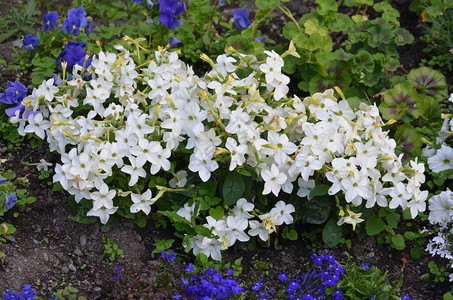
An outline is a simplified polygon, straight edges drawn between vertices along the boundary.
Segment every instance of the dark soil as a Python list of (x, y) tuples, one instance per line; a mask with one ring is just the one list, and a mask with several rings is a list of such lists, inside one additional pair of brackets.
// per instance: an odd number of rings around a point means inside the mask
[[(67, 204), (67, 194), (60, 192), (53, 192), (51, 186), (44, 180), (40, 180), (35, 170), (25, 166), (20, 162), (27, 161), (38, 162), (42, 157), (51, 162), (56, 159), (47, 153), (44, 144), (36, 149), (32, 148), (29, 142), (23, 142), (20, 149), (15, 149), (11, 152), (0, 152), (0, 159), (8, 159), (2, 167), (13, 170), (20, 177), (27, 177), (30, 183), (26, 188), (37, 200), (16, 218), (10, 217), (5, 220), (13, 224), (18, 229), (0, 248), (7, 256), (0, 261), (0, 295), (9, 290), (20, 291), (24, 284), (33, 284), (34, 288), (50, 293), (71, 285), (79, 290), (78, 295), (91, 299), (108, 299), (111, 291), (114, 273), (113, 268), (119, 266), (123, 268), (129, 266), (140, 272), (146, 272), (147, 267), (154, 265), (157, 259), (152, 252), (155, 247), (154, 240), (174, 238), (171, 231), (153, 227), (153, 221), (148, 222), (148, 226), (142, 229), (127, 220), (116, 226), (108, 232), (102, 232), (97, 224), (86, 225), (75, 222), (67, 217), (75, 212)], [(348, 251), (353, 258), (378, 267), (383, 271), (388, 271), (392, 279), (398, 279), (401, 275), (405, 276), (402, 292), (418, 300), (441, 299), (443, 294), (452, 288), (447, 284), (437, 284), (423, 279), (423, 275), (429, 272), (427, 265), (433, 259), (426, 253), (418, 260), (412, 260), (406, 251), (397, 251), (386, 245), (379, 245), (374, 238), (353, 239), (351, 250), (342, 244), (330, 250), (342, 261), (346, 258), (344, 251)], [(278, 274), (284, 271), (294, 275), (305, 271), (304, 264), (309, 261), (314, 249), (310, 246), (311, 242), (301, 238), (295, 242), (282, 241), (277, 247), (266, 248), (259, 246), (254, 251), (232, 250), (224, 253), (225, 261), (232, 261), (242, 257), (243, 272), (241, 278), (245, 280), (262, 277), (267, 285), (274, 286)], [(406, 10), (410, 1), (400, 0), (393, 3), (401, 12), (401, 26), (411, 31), (418, 41), (421, 31), (417, 16)], [(401, 48), (400, 59), (403, 67), (407, 70), (418, 66), (420, 61), (424, 56), (422, 43), (418, 42), (414, 45)], [(275, 17), (277, 22), (264, 25), (260, 30), (279, 42), (283, 21), (281, 13), (277, 12)], [(124, 251), (124, 255), (119, 256), (112, 263), (104, 253), (103, 236), (111, 239)], [(296, 18), (314, 8), (313, 1), (292, 1), (285, 4), (296, 14)], [(25, 75), (2, 68), (0, 78), (0, 87), (6, 87), (6, 81), (18, 79), (23, 83), (30, 79)], [(0, 45), (0, 58), (10, 63), (12, 40)], [(252, 266), (260, 261), (269, 263), (269, 267), (263, 272)], [(0, 138), (0, 149), (7, 147), (10, 143)], [(2, 6), (2, 14), (6, 13), (5, 6)]]

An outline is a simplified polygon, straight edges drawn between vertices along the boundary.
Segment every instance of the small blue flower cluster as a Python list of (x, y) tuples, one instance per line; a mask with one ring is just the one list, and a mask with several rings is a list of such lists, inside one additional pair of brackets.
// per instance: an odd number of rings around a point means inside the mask
[[(293, 279), (289, 280), (286, 290), (288, 300), (289, 299), (302, 299), (306, 300), (313, 299), (326, 299), (326, 288), (328, 288), (336, 286), (339, 280), (341, 275), (344, 271), (342, 266), (336, 262), (336, 258), (332, 255), (328, 253), (323, 253), (319, 255), (313, 254), (311, 258), (315, 266), (313, 271), (302, 275), (297, 279)], [(331, 294), (332, 299), (336, 300), (343, 299), (342, 294), (338, 289)], [(285, 278), (278, 278), (281, 280), (285, 281)]]
[(180, 26), (180, 22), (178, 18), (180, 14), (186, 11), (185, 7), (182, 0), (159, 0), (160, 13), (159, 14), (159, 21), (166, 27), (170, 29), (178, 28)]
[(24, 285), (23, 289), (20, 294), (12, 291), (9, 291), (2, 296), (2, 300), (20, 300), (18, 299), (25, 300), (30, 300), (34, 299), (35, 296), (37, 296), (37, 292), (31, 288), (31, 285)]
[(85, 10), (83, 6), (81, 6), (77, 8), (73, 8), (68, 11), (68, 16), (64, 21), (63, 25), (64, 25), (63, 29), (64, 31), (72, 34), (75, 35), (79, 33), (81, 28), (84, 28), (85, 32), (89, 34), (93, 32), (93, 26), (92, 22), (88, 23), (86, 16), (87, 15)]
[[(173, 250), (168, 251), (170, 252), (161, 251), (162, 258), (171, 266), (179, 269), (182, 276), (180, 284), (185, 287), (184, 296), (197, 299), (230, 299), (235, 295), (240, 295), (245, 291), (233, 277), (233, 269), (226, 270), (226, 275), (221, 274), (220, 270), (214, 267), (212, 267), (204, 271), (200, 274), (195, 273), (192, 264), (183, 265), (176, 262), (176, 257)], [(180, 299), (184, 297), (180, 294), (175, 294), (172, 299)]]

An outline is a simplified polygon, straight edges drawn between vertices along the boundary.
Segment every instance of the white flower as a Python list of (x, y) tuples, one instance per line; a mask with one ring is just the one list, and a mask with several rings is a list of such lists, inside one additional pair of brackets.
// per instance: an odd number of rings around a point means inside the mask
[(221, 260), (221, 253), (222, 243), (215, 239), (210, 238), (206, 237), (203, 237), (200, 241), (200, 239), (195, 240), (196, 245), (197, 245), (200, 250), (199, 251), (200, 253), (204, 253), (207, 257), (212, 257), (212, 259), (219, 261)]
[(227, 229), (226, 234), (226, 238), (228, 246), (229, 247), (230, 247), (238, 240), (242, 242), (246, 242), (251, 238), (243, 231), (247, 229), (248, 225), (248, 220), (244, 218), (241, 218), (237, 216), (228, 216), (226, 220)]
[(429, 201), (429, 209), (430, 211), (428, 219), (433, 224), (438, 224), (446, 222), (451, 222), (452, 220), (451, 215), (450, 215), (453, 210), (453, 199), (451, 191), (444, 191), (439, 194), (432, 197)]
[(248, 233), (250, 236), (254, 236), (258, 235), (262, 241), (267, 241), (269, 237), (269, 233), (267, 229), (265, 228), (264, 224), (256, 220), (250, 220), (249, 223), (250, 229), (248, 232)]
[(265, 182), (263, 191), (263, 195), (269, 194), (271, 192), (276, 196), (278, 196), (282, 186), (286, 181), (287, 177), (284, 173), (280, 173), (279, 168), (274, 164), (272, 164), (271, 169), (266, 169), (261, 172), (261, 176)]
[(129, 156), (128, 158), (131, 164), (132, 165), (125, 165), (120, 169), (125, 173), (130, 174), (131, 177), (129, 182), (129, 186), (133, 186), (138, 182), (138, 178), (141, 177), (146, 177), (147, 174), (143, 168), (137, 164), (136, 158), (133, 156)]
[(102, 183), (101, 187), (100, 187), (99, 191), (89, 193), (92, 200), (96, 202), (96, 205), (101, 206), (109, 207), (113, 207), (113, 200), (116, 195), (116, 190), (109, 190), (108, 184)]
[(150, 213), (151, 209), (152, 201), (151, 203), (152, 194), (150, 189), (146, 189), (148, 190), (143, 194), (139, 194), (131, 193), (131, 199), (134, 203), (130, 208), (131, 213), (137, 213), (141, 210), (142, 211), (147, 215)]
[(188, 175), (187, 171), (183, 170), (181, 170), (176, 173), (174, 178), (170, 179), (169, 183), (170, 187), (175, 188), (182, 188), (186, 185), (187, 181), (187, 175)]
[(205, 151), (199, 150), (190, 156), (190, 162), (188, 168), (193, 172), (198, 172), (199, 175), (201, 179), (205, 182), (210, 178), (211, 174), (211, 172), (217, 169), (218, 167), (218, 163), (211, 158)]
[(233, 212), (236, 217), (241, 218), (249, 219), (253, 217), (249, 212), (250, 210), (251, 212), (254, 208), (254, 204), (253, 204), (249, 202), (244, 198), (240, 198), (236, 203), (234, 209), (233, 207)]
[(276, 218), (276, 225), (281, 225), (284, 223), (288, 225), (292, 223), (293, 223), (293, 218), (291, 215), (291, 213), (295, 212), (295, 207), (291, 204), (287, 204), (283, 201), (278, 201), (275, 206), (269, 213), (273, 218)]
[(397, 206), (401, 206), (404, 210), (407, 206), (407, 200), (411, 199), (411, 194), (407, 192), (406, 186), (401, 182), (400, 181), (397, 185), (390, 189), (389, 195), (392, 199), (390, 203), (389, 204), (389, 208), (393, 209), (399, 207)]
[(110, 206), (106, 206), (102, 205), (98, 207), (97, 202), (93, 202), (93, 207), (89, 212), (88, 210), (87, 216), (95, 216), (99, 217), (102, 224), (106, 224), (108, 222), (110, 215), (115, 213), (117, 211), (118, 207)]
[[(356, 225), (364, 221), (365, 220), (360, 218), (360, 217), (362, 213), (355, 213), (352, 211), (348, 209), (347, 210), (348, 215), (346, 216), (341, 216), (341, 217), (337, 223), (338, 226), (340, 226), (344, 223), (347, 223), (352, 225), (353, 226), (353, 230), (355, 230)], [(342, 215), (345, 213), (342, 211), (340, 211), (340, 215)]]
[(244, 155), (245, 155), (247, 150), (247, 146), (245, 145), (237, 145), (237, 144), (236, 140), (228, 136), (225, 147), (230, 151), (231, 155), (231, 159), (230, 163), (229, 170), (232, 171), (239, 165), (243, 165), (246, 159), (245, 159)]
[(437, 150), (436, 154), (433, 156), (428, 158), (428, 164), (430, 169), (434, 172), (439, 172), (450, 169), (453, 169), (453, 148), (450, 147), (444, 144), (441, 148)]
[(43, 159), (40, 159), (40, 161), (37, 166), (38, 171), (39, 170), (43, 170), (48, 171), (48, 167), (53, 165), (51, 164), (53, 163), (50, 163)]
[[(191, 222), (192, 217), (194, 214), (195, 207), (195, 203), (193, 203), (190, 207), (188, 203), (185, 203), (183, 207), (178, 210), (177, 213), (178, 215), (184, 218), (188, 221)], [(198, 216), (198, 213), (200, 212), (197, 212), (196, 216)]]
[(42, 113), (38, 113), (35, 115), (36, 114), (31, 114), (29, 115), (28, 120), (29, 124), (24, 128), (24, 132), (29, 133), (34, 133), (42, 139), (46, 138), (45, 137), (45, 133), (50, 127), (50, 122), (47, 120), (43, 120), (43, 116)]

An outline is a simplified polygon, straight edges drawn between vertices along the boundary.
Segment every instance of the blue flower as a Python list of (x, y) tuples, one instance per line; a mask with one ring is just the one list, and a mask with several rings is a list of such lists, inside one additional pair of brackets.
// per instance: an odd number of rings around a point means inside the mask
[(2, 184), (6, 182), (6, 179), (1, 177), (0, 178), (0, 184)]
[(2, 296), (2, 299), (5, 300), (9, 300), (24, 299), (29, 300), (34, 299), (35, 296), (37, 296), (37, 292), (31, 288), (31, 285), (24, 285), (23, 289), (20, 294), (10, 291), (9, 291)]
[(143, 2), (143, 0), (133, 0), (135, 3), (139, 4)]
[(265, 43), (266, 39), (266, 37), (255, 37), (254, 40), (262, 43)]
[(153, 1), (149, 0), (147, 0), (147, 5), (148, 9), (152, 10), (153, 9), (155, 4), (154, 3)]
[(242, 30), (247, 28), (251, 24), (249, 20), (249, 10), (247, 9), (236, 9), (234, 10), (233, 11), (233, 17), (235, 25), (238, 29)]
[(26, 34), (24, 40), (24, 45), (27, 50), (32, 50), (37, 48), (39, 41), (40, 40), (36, 37), (30, 34)]
[(68, 18), (64, 20), (64, 27), (66, 31), (66, 32), (70, 33), (74, 35), (78, 34), (80, 32), (81, 22), (80, 24), (80, 19), (74, 16), (70, 17), (68, 17)]
[(288, 277), (284, 274), (279, 274), (278, 277), (279, 280), (282, 281), (287, 281), (288, 279)]
[(219, 8), (220, 7), (225, 6), (225, 0), (219, 0), (218, 3)]
[(333, 300), (343, 300), (343, 296), (342, 293), (338, 290), (334, 291), (331, 295)]
[(182, 42), (175, 37), (172, 37), (168, 39), (168, 43), (170, 44), (170, 48), (173, 48), (178, 44)]
[(0, 101), (6, 104), (20, 104), (21, 102), (25, 97), (27, 93), (27, 90), (23, 84), (16, 80), (15, 82), (8, 81), (7, 84), (7, 88), (4, 93), (0, 93)]
[[(61, 71), (61, 62), (67, 62), (67, 70), (71, 70), (75, 64), (83, 65), (83, 63), (87, 54), (83, 48), (87, 45), (84, 43), (72, 41), (69, 41), (64, 48), (57, 57), (56, 61), (60, 68)], [(88, 67), (89, 65), (88, 61), (85, 67)]]
[(180, 22), (179, 22), (178, 18), (181, 13), (185, 11), (185, 8), (181, 0), (159, 0), (160, 12), (159, 17), (159, 21), (166, 27), (170, 29), (174, 29), (180, 26)]
[(369, 268), (370, 267), (366, 264), (365, 263), (361, 263), (361, 265), (364, 269), (368, 270)]
[(261, 281), (263, 280), (259, 279), (257, 282), (253, 283), (252, 288), (252, 290), (256, 291), (260, 290), (262, 286)]
[(58, 19), (58, 13), (54, 11), (44, 15), (43, 25), (43, 29), (46, 30), (48, 30), (54, 27), (55, 27), (57, 19)]
[(79, 19), (80, 27), (81, 27), (85, 28), (87, 25), (88, 24), (86, 16), (87, 15), (83, 6), (79, 6), (81, 7), (70, 9), (68, 13), (68, 19), (71, 18), (75, 18)]
[(16, 193), (10, 193), (6, 198), (5, 205), (5, 209), (8, 210), (15, 206), (15, 205), (17, 202), (17, 197)]

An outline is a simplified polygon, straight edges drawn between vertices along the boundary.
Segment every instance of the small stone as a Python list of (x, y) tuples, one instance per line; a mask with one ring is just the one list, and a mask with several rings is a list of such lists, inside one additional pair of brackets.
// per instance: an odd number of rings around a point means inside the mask
[(69, 264), (71, 265), (68, 265), (68, 269), (73, 272), (76, 272), (76, 269), (74, 265), (73, 264)]
[(85, 247), (87, 244), (87, 239), (85, 235), (81, 235), (79, 239), (80, 239), (80, 243), (81, 247)]
[(95, 284), (98, 285), (102, 285), (103, 284), (102, 280), (99, 280), (99, 279), (95, 281)]
[(16, 242), (16, 241), (14, 237), (10, 235), (7, 235), (3, 237), (9, 242), (14, 243)]
[(62, 272), (66, 274), (69, 273), (69, 268), (65, 266), (64, 265), (61, 269)]
[(367, 256), (368, 258), (372, 258), (376, 255), (375, 254), (374, 252), (370, 252)]
[(99, 287), (95, 287), (94, 290), (96, 292), (100, 292), (103, 290)]
[(83, 256), (83, 254), (81, 250), (77, 247), (76, 248), (74, 251), (74, 254), (77, 256)]

